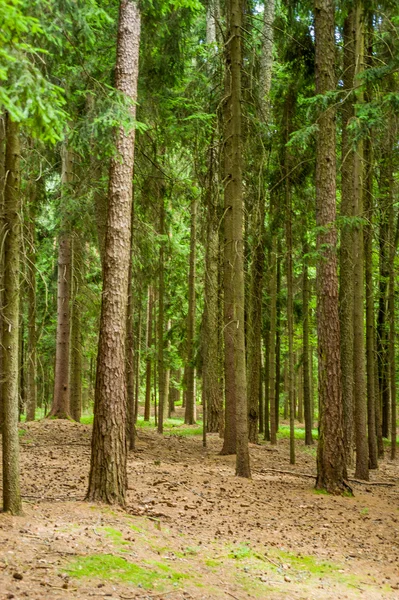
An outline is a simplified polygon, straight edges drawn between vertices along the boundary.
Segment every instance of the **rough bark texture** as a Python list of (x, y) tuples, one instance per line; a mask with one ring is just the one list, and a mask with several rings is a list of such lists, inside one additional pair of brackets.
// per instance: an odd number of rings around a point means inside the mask
[[(225, 146), (225, 212), (228, 223), (225, 233), (225, 327), (226, 353), (232, 353), (228, 358), (229, 368), (226, 372), (226, 381), (235, 404), (236, 434), (236, 476), (251, 477), (248, 444), (245, 338), (244, 315), (244, 252), (243, 229), (244, 221), (243, 208), (242, 175), (241, 85), (242, 53), (242, 38), (243, 34), (242, 23), (243, 6), (240, 0), (229, 0), (227, 7), (227, 19), (226, 70), (227, 75), (225, 126), (224, 142)], [(226, 397), (226, 402), (231, 399)]]
[[(335, 146), (335, 108), (331, 106), (322, 112), (319, 118), (319, 130), (317, 138), (316, 161), (316, 224), (320, 228), (317, 238), (317, 246), (320, 256), (317, 265), (317, 300), (319, 377), (320, 428), (317, 458), (317, 471), (316, 488), (326, 490), (331, 493), (341, 493), (345, 488), (345, 455), (343, 429), (340, 354), (340, 336), (338, 306), (338, 283), (336, 250), (337, 238), (335, 222), (336, 218), (336, 169)], [(334, 71), (335, 59), (335, 9), (333, 0), (315, 0), (316, 70), (316, 93), (322, 94), (335, 89), (335, 75)]]
[[(0, 113), (0, 233), (4, 228), (4, 201), (5, 179), (6, 133), (6, 115)], [(3, 345), (2, 341), (3, 329), (3, 314), (2, 312), (4, 304), (3, 296), (4, 294), (4, 283), (3, 279), (4, 275), (4, 252), (0, 252), (0, 372), (3, 372)], [(1, 431), (3, 420), (3, 403), (2, 390), (3, 384), (0, 379), (0, 431)]]
[[(52, 406), (49, 416), (64, 419), (70, 417), (69, 359), (70, 337), (70, 304), (71, 282), (71, 237), (68, 224), (64, 221), (61, 226), (61, 231), (59, 235), (58, 258), (57, 305), (56, 358), (55, 362), (54, 393)], [(62, 151), (62, 172), (61, 176), (62, 194), (67, 194), (73, 181), (73, 163), (72, 154), (64, 144)]]
[[(258, 440), (258, 433), (259, 411), (261, 404), (261, 345), (262, 309), (265, 233), (264, 223), (265, 217), (265, 184), (263, 178), (264, 163), (266, 158), (263, 146), (258, 143), (257, 154), (261, 156), (261, 174), (259, 188), (255, 190), (255, 203), (252, 216), (252, 223), (254, 246), (252, 250), (252, 258), (250, 280), (249, 307), (248, 311), (249, 315), (247, 340), (248, 356), (248, 427), (249, 441), (255, 444)], [(264, 10), (262, 48), (259, 80), (260, 86), (259, 101), (260, 121), (267, 126), (269, 114), (270, 101), (269, 97), (270, 92), (273, 57), (272, 51), (273, 45), (274, 0), (265, 3)]]
[[(312, 416), (311, 394), (310, 385), (310, 358), (309, 335), (309, 312), (310, 290), (308, 271), (308, 261), (307, 257), (309, 250), (308, 242), (305, 237), (303, 244), (303, 252), (304, 258), (303, 262), (302, 285), (302, 293), (303, 317), (302, 328), (303, 350), (303, 398), (304, 408), (305, 430), (305, 445), (313, 445), (312, 430), (313, 425)], [(306, 237), (306, 232), (303, 233)]]
[[(126, 421), (125, 333), (126, 329), (127, 297), (131, 232), (132, 185), (135, 132), (133, 128), (128, 134), (120, 127), (116, 140), (117, 157), (111, 161), (109, 188), (109, 200), (103, 274), (104, 275), (94, 412), (91, 462), (87, 500), (124, 504), (127, 485), (126, 460), (127, 456)], [(137, 3), (129, 0), (121, 0), (120, 5), (115, 79), (117, 89), (133, 100), (130, 111), (134, 118), (137, 95), (140, 25), (140, 13)]]
[[(272, 230), (272, 237), (270, 255), (270, 277), (269, 281), (270, 315), (269, 353), (269, 405), (270, 427), (270, 440), (272, 445), (278, 444), (276, 435), (277, 431), (276, 404), (275, 401), (275, 381), (276, 371), (275, 367), (276, 345), (276, 320), (277, 298), (277, 271), (276, 273), (277, 259), (276, 252), (277, 248), (276, 233)], [(271, 213), (274, 214), (274, 207), (271, 207)]]
[(70, 361), (70, 415), (75, 421), (80, 422), (82, 410), (82, 373), (83, 369), (82, 360), (82, 339), (81, 320), (82, 316), (81, 303), (81, 290), (83, 278), (83, 273), (82, 271), (84, 263), (82, 255), (82, 242), (76, 234), (72, 240), (72, 252), (73, 256), (72, 261), (72, 275), (71, 338)]
[[(164, 369), (164, 293), (165, 289), (164, 278), (165, 261), (164, 254), (164, 242), (161, 240), (159, 251), (159, 268), (158, 291), (158, 306), (157, 329), (157, 362), (158, 384), (158, 418), (157, 427), (158, 433), (163, 433), (165, 388)], [(159, 192), (159, 235), (165, 236), (165, 203), (163, 186), (160, 186)]]
[(152, 363), (150, 354), (152, 343), (152, 330), (153, 326), (152, 322), (153, 308), (153, 294), (152, 287), (148, 285), (147, 309), (146, 332), (146, 377), (145, 398), (144, 417), (144, 421), (150, 421), (151, 391), (151, 367)]
[(19, 447), (18, 424), (18, 386), (19, 308), (20, 299), (19, 294), (20, 287), (19, 274), (21, 237), (20, 222), (20, 210), (21, 206), (20, 189), (20, 174), (19, 157), (20, 153), (18, 125), (11, 120), (7, 114), (6, 122), (5, 186), (4, 191), (4, 227), (2, 239), (2, 246), (4, 254), (4, 281), (3, 330), (3, 415), (2, 438), (3, 472), (3, 510), (17, 515), (22, 513), (22, 505), (20, 491)]
[[(353, 250), (354, 245), (353, 224), (350, 219), (354, 214), (354, 155), (348, 127), (354, 116), (353, 95), (347, 91), (347, 97), (342, 107), (342, 154), (341, 179), (342, 183), (341, 198), (341, 217), (345, 217), (341, 230), (340, 261), (340, 284), (339, 295), (340, 305), (339, 310), (341, 337), (341, 377), (344, 421), (345, 449), (348, 465), (353, 464), (354, 430), (354, 403), (353, 396), (354, 374), (353, 362), (354, 326), (353, 316), (354, 306), (354, 273)], [(356, 58), (355, 47), (355, 25), (354, 12), (351, 8), (344, 22), (344, 62), (343, 81), (345, 90), (352, 90), (354, 83)]]
[(35, 224), (37, 188), (40, 184), (39, 182), (33, 184), (30, 190), (28, 212), (28, 222), (26, 228), (27, 237), (26, 262), (27, 295), (28, 313), (28, 328), (27, 351), (27, 374), (26, 397), (26, 421), (33, 421), (35, 418), (35, 413), (37, 401), (37, 385), (36, 381), (37, 369), (36, 337), (36, 263)]
[[(365, 285), (366, 315), (366, 357), (367, 391), (368, 433), (369, 468), (375, 470), (378, 466), (377, 455), (376, 400), (375, 371), (376, 362), (374, 349), (375, 341), (375, 324), (373, 278), (373, 152), (370, 138), (365, 138), (364, 144), (365, 183), (364, 188), (364, 214), (365, 220), (363, 232), (364, 236)], [(372, 24), (368, 23), (368, 49), (366, 53), (368, 65), (372, 66), (371, 59), (373, 51), (372, 40)], [(371, 101), (370, 87), (368, 84), (366, 94), (366, 102)], [(371, 20), (371, 12), (367, 18)]]
[(190, 247), (189, 268), (188, 291), (187, 339), (187, 390), (185, 412), (185, 423), (191, 425), (196, 422), (196, 413), (194, 371), (194, 347), (195, 325), (195, 312), (196, 293), (195, 289), (196, 267), (196, 231), (197, 209), (197, 201), (194, 196), (191, 201)]

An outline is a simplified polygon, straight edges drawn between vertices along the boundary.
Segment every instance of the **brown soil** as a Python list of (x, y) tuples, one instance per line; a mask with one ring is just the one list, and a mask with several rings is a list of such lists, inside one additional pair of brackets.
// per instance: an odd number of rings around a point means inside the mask
[[(398, 465), (385, 460), (372, 476), (373, 481), (396, 483), (393, 487), (353, 484), (355, 497), (333, 497), (314, 493), (312, 479), (267, 471), (273, 469), (314, 474), (315, 466), (314, 452), (298, 441), (298, 464), (290, 467), (288, 441), (280, 440), (277, 449), (266, 445), (251, 446), (253, 478), (249, 481), (234, 477), (234, 457), (218, 456), (222, 441), (215, 435), (208, 435), (208, 447), (204, 450), (200, 437), (161, 436), (149, 429), (140, 430), (137, 451), (128, 457), (129, 487), (127, 511), (84, 503), (90, 456), (90, 427), (66, 421), (42, 421), (21, 425), (22, 479), (25, 515), (17, 518), (0, 513), (0, 598), (55, 600), (100, 598), (176, 600), (272, 598), (276, 599), (399, 599), (399, 508)], [(128, 581), (115, 571), (79, 577), (79, 563), (102, 555), (120, 557), (126, 566), (137, 565), (155, 577), (151, 583), (140, 584), (140, 575)]]

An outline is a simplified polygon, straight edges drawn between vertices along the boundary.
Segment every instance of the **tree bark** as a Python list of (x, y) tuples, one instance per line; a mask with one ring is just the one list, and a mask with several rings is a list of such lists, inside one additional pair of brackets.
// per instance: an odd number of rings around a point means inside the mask
[(37, 341), (36, 326), (36, 244), (35, 227), (37, 192), (37, 187), (41, 182), (35, 182), (31, 187), (30, 191), (28, 211), (28, 221), (26, 229), (27, 233), (26, 268), (27, 286), (28, 320), (27, 361), (26, 410), (26, 421), (34, 421), (35, 415), (37, 400), (37, 356), (36, 345)]
[[(127, 457), (125, 348), (127, 301), (131, 230), (132, 186), (135, 132), (132, 128), (128, 133), (120, 126), (116, 139), (116, 156), (111, 162), (109, 185), (109, 199), (103, 275), (104, 275), (94, 412), (91, 461), (87, 499), (124, 505), (127, 485), (126, 461)], [(117, 52), (115, 79), (116, 88), (133, 101), (130, 108), (132, 118), (134, 118), (137, 95), (140, 27), (140, 14), (137, 2), (129, 0), (120, 0)]]
[(188, 287), (188, 304), (187, 327), (187, 390), (185, 412), (185, 423), (191, 425), (196, 422), (195, 383), (194, 380), (194, 348), (195, 326), (195, 312), (196, 293), (195, 289), (196, 271), (196, 230), (197, 208), (197, 201), (194, 196), (191, 200), (191, 219), (190, 242), (189, 272)]
[[(365, 221), (363, 230), (364, 234), (365, 287), (366, 311), (366, 357), (367, 391), (368, 433), (369, 469), (378, 469), (377, 450), (376, 397), (375, 375), (376, 365), (374, 346), (376, 333), (375, 328), (373, 277), (373, 162), (372, 146), (370, 138), (365, 138), (364, 143), (365, 181), (364, 192), (364, 213)], [(372, 65), (373, 45), (372, 41), (373, 33), (372, 16), (369, 10), (368, 17), (368, 49), (366, 53), (369, 69)], [(371, 102), (371, 86), (367, 85), (366, 92), (366, 102)]]
[(352, 220), (355, 208), (354, 179), (354, 155), (348, 127), (354, 116), (353, 94), (349, 91), (353, 89), (355, 78), (356, 52), (355, 43), (355, 26), (354, 11), (352, 6), (344, 22), (344, 62), (343, 81), (347, 96), (342, 108), (342, 162), (341, 217), (345, 218), (341, 227), (340, 264), (339, 312), (341, 337), (340, 347), (341, 359), (341, 376), (344, 428), (346, 460), (348, 465), (352, 465), (353, 461), (354, 437), (354, 401), (353, 397), (354, 377), (354, 263), (353, 255), (354, 245), (354, 230)]
[(244, 224), (242, 182), (241, 78), (242, 60), (242, 39), (243, 33), (242, 22), (243, 6), (240, 0), (229, 0), (227, 7), (226, 82), (226, 101), (224, 146), (225, 174), (225, 285), (225, 344), (228, 361), (226, 372), (226, 386), (230, 393), (225, 402), (233, 402), (236, 427), (236, 476), (251, 477), (248, 444), (248, 432), (246, 375), (244, 304), (244, 252), (243, 229)]
[(147, 307), (146, 337), (146, 379), (145, 398), (144, 417), (144, 421), (150, 421), (151, 394), (151, 371), (152, 363), (151, 356), (152, 336), (153, 322), (152, 324), (153, 306), (153, 291), (151, 286), (148, 286)]
[[(336, 224), (336, 173), (335, 108), (331, 106), (320, 114), (316, 151), (316, 224), (319, 229), (317, 237), (317, 248), (320, 255), (317, 265), (317, 298), (320, 414), (316, 488), (325, 490), (331, 493), (342, 493), (345, 489), (344, 479), (346, 475), (343, 427), (340, 355), (340, 336), (338, 306), (338, 284), (336, 250), (337, 243)], [(316, 70), (316, 94), (322, 94), (335, 89), (335, 8), (333, 0), (315, 0)]]
[(82, 410), (82, 340), (81, 321), (82, 317), (81, 300), (83, 273), (82, 271), (84, 263), (82, 255), (82, 243), (77, 234), (72, 239), (72, 302), (71, 310), (72, 314), (71, 323), (71, 338), (70, 361), (70, 415), (75, 421), (80, 422)]
[[(354, 374), (355, 431), (356, 453), (355, 477), (365, 480), (369, 479), (369, 466), (367, 431), (367, 398), (365, 372), (364, 314), (364, 256), (363, 225), (360, 221), (354, 231), (354, 311), (353, 315), (354, 321), (354, 358), (353, 362)], [(363, 144), (361, 140), (357, 146), (354, 159), (354, 181), (355, 215), (359, 219), (363, 218)], [(356, 77), (364, 70), (364, 43), (363, 18), (361, 6), (358, 2), (355, 13), (356, 37)], [(363, 96), (360, 90), (357, 97), (357, 103), (363, 103)]]
[[(57, 317), (56, 350), (53, 402), (49, 417), (65, 419), (70, 417), (69, 359), (70, 339), (70, 302), (71, 280), (71, 237), (68, 223), (64, 217), (61, 227), (61, 231), (59, 235), (58, 263), (57, 298)], [(62, 161), (61, 190), (62, 196), (67, 194), (73, 182), (73, 163), (72, 152), (63, 144), (61, 155)]]
[(302, 309), (303, 315), (302, 328), (303, 350), (303, 397), (305, 425), (305, 445), (313, 445), (312, 430), (313, 425), (312, 416), (312, 408), (310, 384), (310, 357), (309, 334), (309, 313), (310, 291), (308, 271), (308, 260), (307, 256), (309, 252), (309, 246), (306, 237), (306, 232), (304, 229), (303, 252), (302, 295)]
[(3, 415), (2, 438), (3, 472), (3, 510), (14, 515), (20, 515), (22, 510), (20, 482), (18, 419), (19, 402), (18, 395), (18, 381), (19, 319), (20, 287), (19, 274), (21, 241), (20, 218), (21, 201), (20, 192), (20, 156), (19, 133), (18, 125), (12, 121), (7, 113), (6, 120), (5, 178), (4, 195), (4, 228), (2, 238), (2, 246), (4, 254), (4, 272), (3, 281), (4, 285), (3, 326), (2, 340), (3, 344)]

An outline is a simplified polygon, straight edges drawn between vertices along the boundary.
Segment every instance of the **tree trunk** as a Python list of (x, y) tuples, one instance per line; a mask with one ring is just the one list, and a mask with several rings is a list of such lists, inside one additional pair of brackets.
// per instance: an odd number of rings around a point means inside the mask
[[(127, 300), (131, 231), (132, 186), (135, 130), (131, 129), (127, 134), (121, 126), (118, 132), (116, 142), (117, 155), (111, 162), (109, 185), (109, 200), (103, 274), (104, 276), (94, 411), (91, 462), (87, 500), (124, 504), (127, 485), (126, 396), (125, 350)], [(120, 0), (117, 52), (115, 79), (116, 88), (131, 99), (131, 114), (134, 119), (137, 95), (140, 25), (140, 11), (135, 1)]]
[(83, 278), (83, 270), (84, 261), (82, 255), (82, 242), (76, 234), (72, 240), (72, 251), (73, 255), (72, 260), (72, 271), (73, 275), (72, 280), (72, 305), (71, 310), (72, 314), (71, 323), (70, 376), (70, 415), (75, 421), (80, 422), (82, 410), (82, 343), (81, 320), (82, 316), (81, 303), (81, 290)]
[[(159, 269), (158, 292), (158, 306), (157, 329), (157, 363), (158, 385), (158, 413), (157, 432), (163, 434), (164, 410), (164, 398), (165, 390), (164, 367), (164, 296), (165, 292), (164, 275), (165, 266), (164, 251), (164, 242), (162, 238), (160, 243), (159, 254)], [(165, 208), (164, 189), (161, 184), (159, 191), (159, 220), (159, 236), (165, 236)]]
[(229, 0), (227, 7), (226, 80), (226, 101), (224, 146), (225, 150), (225, 264), (225, 322), (226, 374), (226, 389), (230, 390), (225, 402), (231, 402), (235, 413), (236, 431), (236, 476), (251, 477), (248, 444), (248, 432), (245, 341), (244, 304), (244, 263), (242, 170), (241, 93), (242, 46), (243, 29), (242, 24), (243, 5), (240, 0)]
[(27, 239), (26, 262), (27, 292), (28, 312), (27, 369), (26, 404), (26, 421), (34, 421), (37, 401), (37, 386), (36, 379), (37, 375), (36, 326), (36, 249), (35, 226), (36, 212), (37, 188), (40, 184), (40, 182), (32, 184), (28, 208)]
[[(364, 195), (364, 212), (365, 222), (363, 227), (364, 241), (365, 283), (366, 313), (366, 356), (367, 390), (368, 435), (369, 469), (378, 469), (377, 453), (376, 394), (377, 389), (375, 385), (376, 379), (375, 375), (376, 365), (374, 348), (375, 344), (375, 324), (373, 278), (373, 181), (373, 152), (370, 138), (365, 138), (364, 145), (365, 178)], [(372, 66), (371, 58), (373, 53), (373, 28), (371, 11), (368, 15), (368, 49), (366, 53), (368, 65)], [(366, 102), (371, 102), (371, 86), (367, 84), (367, 93)]]
[(21, 241), (20, 218), (21, 201), (20, 192), (20, 153), (18, 125), (12, 121), (7, 113), (6, 118), (5, 181), (4, 190), (4, 228), (2, 238), (2, 246), (4, 254), (4, 270), (3, 281), (4, 285), (3, 326), (2, 340), (3, 344), (3, 415), (2, 438), (3, 472), (3, 511), (16, 515), (22, 514), (22, 506), (20, 487), (19, 447), (18, 424), (18, 383), (19, 317), (20, 287), (19, 274)]
[(150, 421), (151, 396), (151, 377), (152, 363), (151, 356), (152, 336), (153, 322), (152, 324), (153, 308), (153, 293), (152, 286), (148, 286), (147, 309), (146, 338), (146, 379), (145, 398), (144, 417), (144, 421)]
[[(272, 229), (272, 235), (270, 255), (270, 277), (269, 281), (270, 289), (269, 295), (270, 301), (270, 321), (269, 354), (269, 405), (270, 427), (270, 440), (272, 445), (277, 445), (277, 439), (276, 435), (277, 431), (276, 406), (275, 399), (275, 380), (276, 370), (275, 366), (276, 344), (276, 319), (277, 297), (277, 274), (276, 270), (277, 262), (276, 250), (277, 250), (276, 234), (273, 230), (273, 225), (271, 225)], [(271, 201), (271, 214), (273, 215), (275, 209)]]
[[(258, 143), (257, 152), (261, 159), (260, 169), (261, 173), (261, 182), (255, 192), (255, 205), (253, 211), (253, 231), (254, 247), (252, 251), (252, 258), (250, 280), (248, 341), (247, 339), (248, 357), (248, 426), (249, 442), (258, 443), (258, 433), (259, 409), (261, 403), (261, 358), (262, 354), (261, 345), (263, 286), (265, 231), (264, 223), (265, 217), (265, 186), (263, 174), (266, 159), (264, 147)], [(270, 105), (270, 93), (273, 56), (273, 36), (274, 0), (272, 0), (264, 5), (262, 48), (260, 63), (259, 86), (260, 90), (259, 97), (260, 120), (266, 127), (269, 119)]]
[[(57, 298), (57, 317), (56, 350), (53, 402), (49, 417), (65, 419), (70, 417), (69, 360), (70, 336), (70, 302), (71, 280), (71, 238), (68, 224), (65, 219), (61, 225), (61, 231), (59, 235), (58, 263)], [(73, 182), (73, 160), (71, 151), (64, 145), (61, 152), (62, 164), (62, 172), (61, 176), (62, 194), (67, 195), (70, 187)]]
[(306, 232), (304, 226), (303, 257), (302, 293), (303, 317), (302, 328), (303, 350), (303, 397), (304, 407), (305, 429), (305, 445), (313, 445), (312, 430), (313, 425), (312, 416), (312, 405), (310, 389), (310, 358), (309, 335), (309, 313), (310, 291), (308, 271), (308, 260), (307, 256), (309, 252), (309, 246), (306, 237)]
[[(316, 224), (319, 229), (317, 237), (317, 246), (320, 257), (317, 264), (318, 355), (319, 359), (319, 391), (320, 413), (316, 488), (325, 490), (331, 493), (342, 493), (345, 489), (344, 479), (346, 475), (342, 409), (341, 371), (340, 364), (340, 336), (338, 306), (338, 285), (336, 252), (337, 238), (335, 223), (336, 219), (336, 175), (335, 108), (331, 106), (320, 114), (318, 122), (319, 126), (316, 150)], [(333, 0), (315, 0), (316, 70), (316, 94), (322, 94), (335, 89), (335, 8)]]
[(196, 296), (195, 289), (196, 267), (196, 230), (197, 208), (197, 201), (194, 196), (191, 200), (191, 220), (190, 243), (189, 273), (188, 288), (188, 304), (187, 327), (187, 390), (185, 412), (185, 423), (191, 425), (196, 422), (196, 413), (194, 371), (194, 349), (195, 327), (195, 308)]
[(355, 49), (355, 26), (354, 11), (352, 7), (344, 20), (344, 62), (343, 81), (347, 96), (342, 108), (342, 162), (341, 217), (346, 217), (341, 228), (340, 261), (340, 280), (339, 297), (340, 305), (339, 309), (341, 340), (340, 344), (341, 362), (341, 376), (344, 428), (346, 461), (348, 465), (352, 465), (353, 461), (354, 435), (354, 401), (353, 397), (354, 373), (354, 267), (353, 259), (354, 239), (352, 218), (355, 210), (354, 177), (354, 155), (348, 127), (354, 116), (353, 94), (350, 93), (354, 85), (356, 57)]
[[(353, 315), (354, 321), (354, 358), (353, 362), (354, 374), (355, 431), (356, 451), (356, 460), (355, 477), (365, 480), (369, 479), (369, 466), (367, 431), (367, 398), (365, 372), (364, 314), (364, 255), (363, 226), (361, 222), (354, 229), (354, 311)], [(354, 159), (354, 181), (355, 215), (358, 219), (363, 219), (363, 142), (359, 141)], [(363, 17), (361, 7), (358, 2), (355, 13), (356, 25), (356, 73), (357, 77), (364, 69), (364, 46)], [(359, 91), (356, 102), (361, 103), (364, 99)]]
[(282, 257), (281, 238), (279, 235), (277, 246), (277, 257), (276, 288), (276, 324), (275, 347), (275, 407), (276, 433), (279, 429), (280, 411), (280, 391), (281, 369), (281, 315), (282, 311), (281, 292), (282, 268)]

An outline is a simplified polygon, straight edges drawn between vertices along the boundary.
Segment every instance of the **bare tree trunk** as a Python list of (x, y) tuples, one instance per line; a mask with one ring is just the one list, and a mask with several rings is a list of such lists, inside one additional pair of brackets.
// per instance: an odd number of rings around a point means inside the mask
[[(91, 461), (87, 500), (124, 504), (127, 485), (126, 394), (125, 349), (127, 302), (131, 230), (132, 186), (135, 130), (130, 130), (127, 134), (121, 126), (116, 137), (117, 156), (111, 160), (109, 187), (109, 199), (103, 273), (104, 277), (97, 370)], [(140, 14), (137, 2), (129, 0), (121, 0), (120, 4), (115, 82), (116, 88), (132, 100), (130, 111), (134, 119), (137, 94), (140, 27)]]
[[(70, 414), (69, 361), (70, 335), (70, 303), (71, 281), (71, 236), (69, 226), (64, 218), (59, 236), (58, 261), (57, 302), (56, 360), (55, 367), (53, 404), (49, 416), (64, 419), (69, 418)], [(62, 164), (62, 172), (61, 176), (62, 194), (67, 194), (69, 189), (73, 182), (73, 160), (71, 151), (64, 145), (61, 152)]]
[[(157, 362), (158, 384), (158, 418), (157, 427), (158, 433), (163, 434), (164, 410), (164, 395), (165, 391), (164, 368), (164, 296), (165, 292), (164, 275), (165, 268), (164, 247), (163, 239), (160, 244), (159, 253), (159, 269), (158, 292), (158, 306), (157, 329)], [(161, 184), (159, 192), (159, 211), (159, 232), (160, 236), (165, 236), (165, 207), (164, 190)]]
[(36, 328), (36, 250), (35, 227), (37, 192), (40, 181), (30, 187), (31, 193), (29, 199), (28, 213), (27, 234), (26, 268), (27, 286), (28, 318), (27, 362), (26, 411), (26, 421), (34, 421), (35, 415), (37, 400), (37, 386), (36, 379), (37, 375)]
[(242, 39), (243, 33), (242, 22), (243, 6), (240, 0), (229, 0), (226, 13), (227, 18), (226, 71), (226, 86), (225, 133), (224, 137), (225, 151), (225, 246), (225, 344), (227, 357), (226, 384), (231, 396), (226, 397), (226, 402), (233, 402), (236, 426), (236, 476), (251, 477), (248, 444), (248, 427), (247, 404), (245, 340), (244, 305), (244, 276), (243, 207), (242, 180), (241, 81), (242, 57)]
[(19, 372), (18, 368), (20, 283), (19, 276), (21, 238), (20, 221), (20, 210), (21, 206), (20, 187), (20, 150), (18, 125), (12, 121), (7, 113), (6, 118), (5, 175), (4, 198), (4, 229), (2, 233), (1, 245), (4, 253), (4, 272), (3, 281), (4, 285), (3, 326), (2, 338), (3, 344), (3, 416), (2, 439), (3, 477), (3, 511), (16, 515), (22, 514), (22, 506), (20, 487), (19, 445), (18, 426), (18, 380)]
[[(365, 177), (364, 196), (364, 245), (365, 279), (366, 319), (366, 356), (367, 390), (368, 434), (369, 469), (378, 469), (377, 453), (376, 392), (379, 389), (375, 387), (376, 380), (375, 374), (376, 368), (375, 353), (374, 349), (375, 343), (375, 324), (373, 278), (373, 178), (373, 156), (371, 140), (366, 137), (364, 144)], [(369, 10), (368, 17), (368, 49), (366, 53), (368, 65), (372, 66), (371, 58), (373, 51), (372, 38), (373, 34), (372, 15)], [(371, 98), (370, 86), (368, 84), (366, 101), (370, 102)]]
[[(353, 362), (354, 372), (355, 433), (356, 451), (356, 460), (355, 477), (365, 480), (369, 479), (369, 466), (367, 431), (367, 397), (365, 371), (364, 315), (364, 257), (363, 226), (361, 222), (354, 230), (354, 304), (354, 358)], [(355, 214), (359, 219), (363, 218), (363, 142), (359, 141), (354, 158), (354, 180)], [(363, 17), (361, 8), (358, 2), (355, 13), (356, 27), (356, 74), (359, 75), (364, 69), (364, 46)], [(363, 102), (362, 93), (358, 92), (357, 102)]]
[(303, 262), (302, 289), (303, 321), (302, 328), (303, 350), (303, 395), (304, 407), (305, 429), (305, 445), (313, 445), (312, 430), (313, 425), (312, 416), (312, 405), (310, 389), (310, 358), (309, 335), (309, 311), (310, 291), (308, 271), (308, 262), (307, 255), (309, 251), (309, 247), (306, 238), (306, 231), (304, 225), (304, 230), (303, 253), (304, 257)]
[(195, 326), (195, 308), (196, 296), (195, 289), (196, 267), (196, 230), (197, 208), (197, 201), (194, 196), (191, 200), (191, 220), (190, 243), (189, 273), (188, 290), (188, 296), (187, 335), (187, 390), (185, 412), (185, 423), (191, 425), (196, 422), (196, 407), (194, 389), (195, 389), (194, 374), (194, 348)]
[(83, 278), (83, 273), (82, 271), (84, 263), (82, 255), (82, 244), (77, 234), (72, 239), (72, 302), (71, 335), (70, 362), (70, 412), (71, 416), (75, 421), (80, 422), (82, 410), (82, 342), (81, 321), (82, 317), (81, 302), (81, 290)]
[[(269, 295), (270, 299), (270, 327), (269, 350), (269, 404), (270, 426), (270, 440), (272, 445), (278, 444), (276, 435), (277, 431), (276, 405), (275, 400), (275, 379), (276, 371), (275, 367), (276, 333), (276, 319), (277, 297), (277, 274), (276, 270), (277, 262), (276, 249), (277, 251), (276, 233), (272, 230), (272, 237), (270, 255), (270, 277), (269, 281), (270, 289)], [(275, 207), (271, 206), (271, 214), (273, 215)]]
[(144, 417), (144, 421), (150, 421), (151, 391), (151, 370), (152, 362), (150, 353), (152, 344), (152, 333), (153, 325), (152, 321), (153, 309), (153, 293), (152, 286), (148, 286), (147, 309), (146, 336), (146, 383), (145, 398)]
[(353, 94), (350, 93), (354, 85), (356, 57), (354, 9), (350, 8), (344, 22), (344, 70), (343, 75), (344, 87), (347, 91), (347, 97), (342, 107), (342, 117), (343, 121), (342, 134), (342, 165), (341, 216), (346, 218), (343, 223), (341, 230), (340, 261), (340, 287), (339, 291), (341, 340), (340, 344), (341, 362), (341, 377), (346, 460), (348, 465), (353, 465), (354, 435), (354, 320), (354, 260), (353, 256), (354, 244), (353, 224), (349, 219), (355, 215), (354, 170), (354, 153), (348, 127), (354, 116)]
[[(336, 162), (335, 111), (332, 106), (320, 113), (316, 152), (316, 223), (319, 230), (317, 237), (317, 248), (321, 255), (317, 264), (318, 353), (319, 357), (319, 391), (320, 413), (316, 488), (326, 490), (331, 493), (339, 493), (345, 490), (345, 478), (346, 474), (342, 406), (340, 351), (340, 336), (338, 306), (338, 284), (336, 250), (337, 238), (335, 223), (336, 219)], [(316, 94), (322, 94), (335, 89), (335, 8), (333, 0), (315, 0), (316, 70)]]

